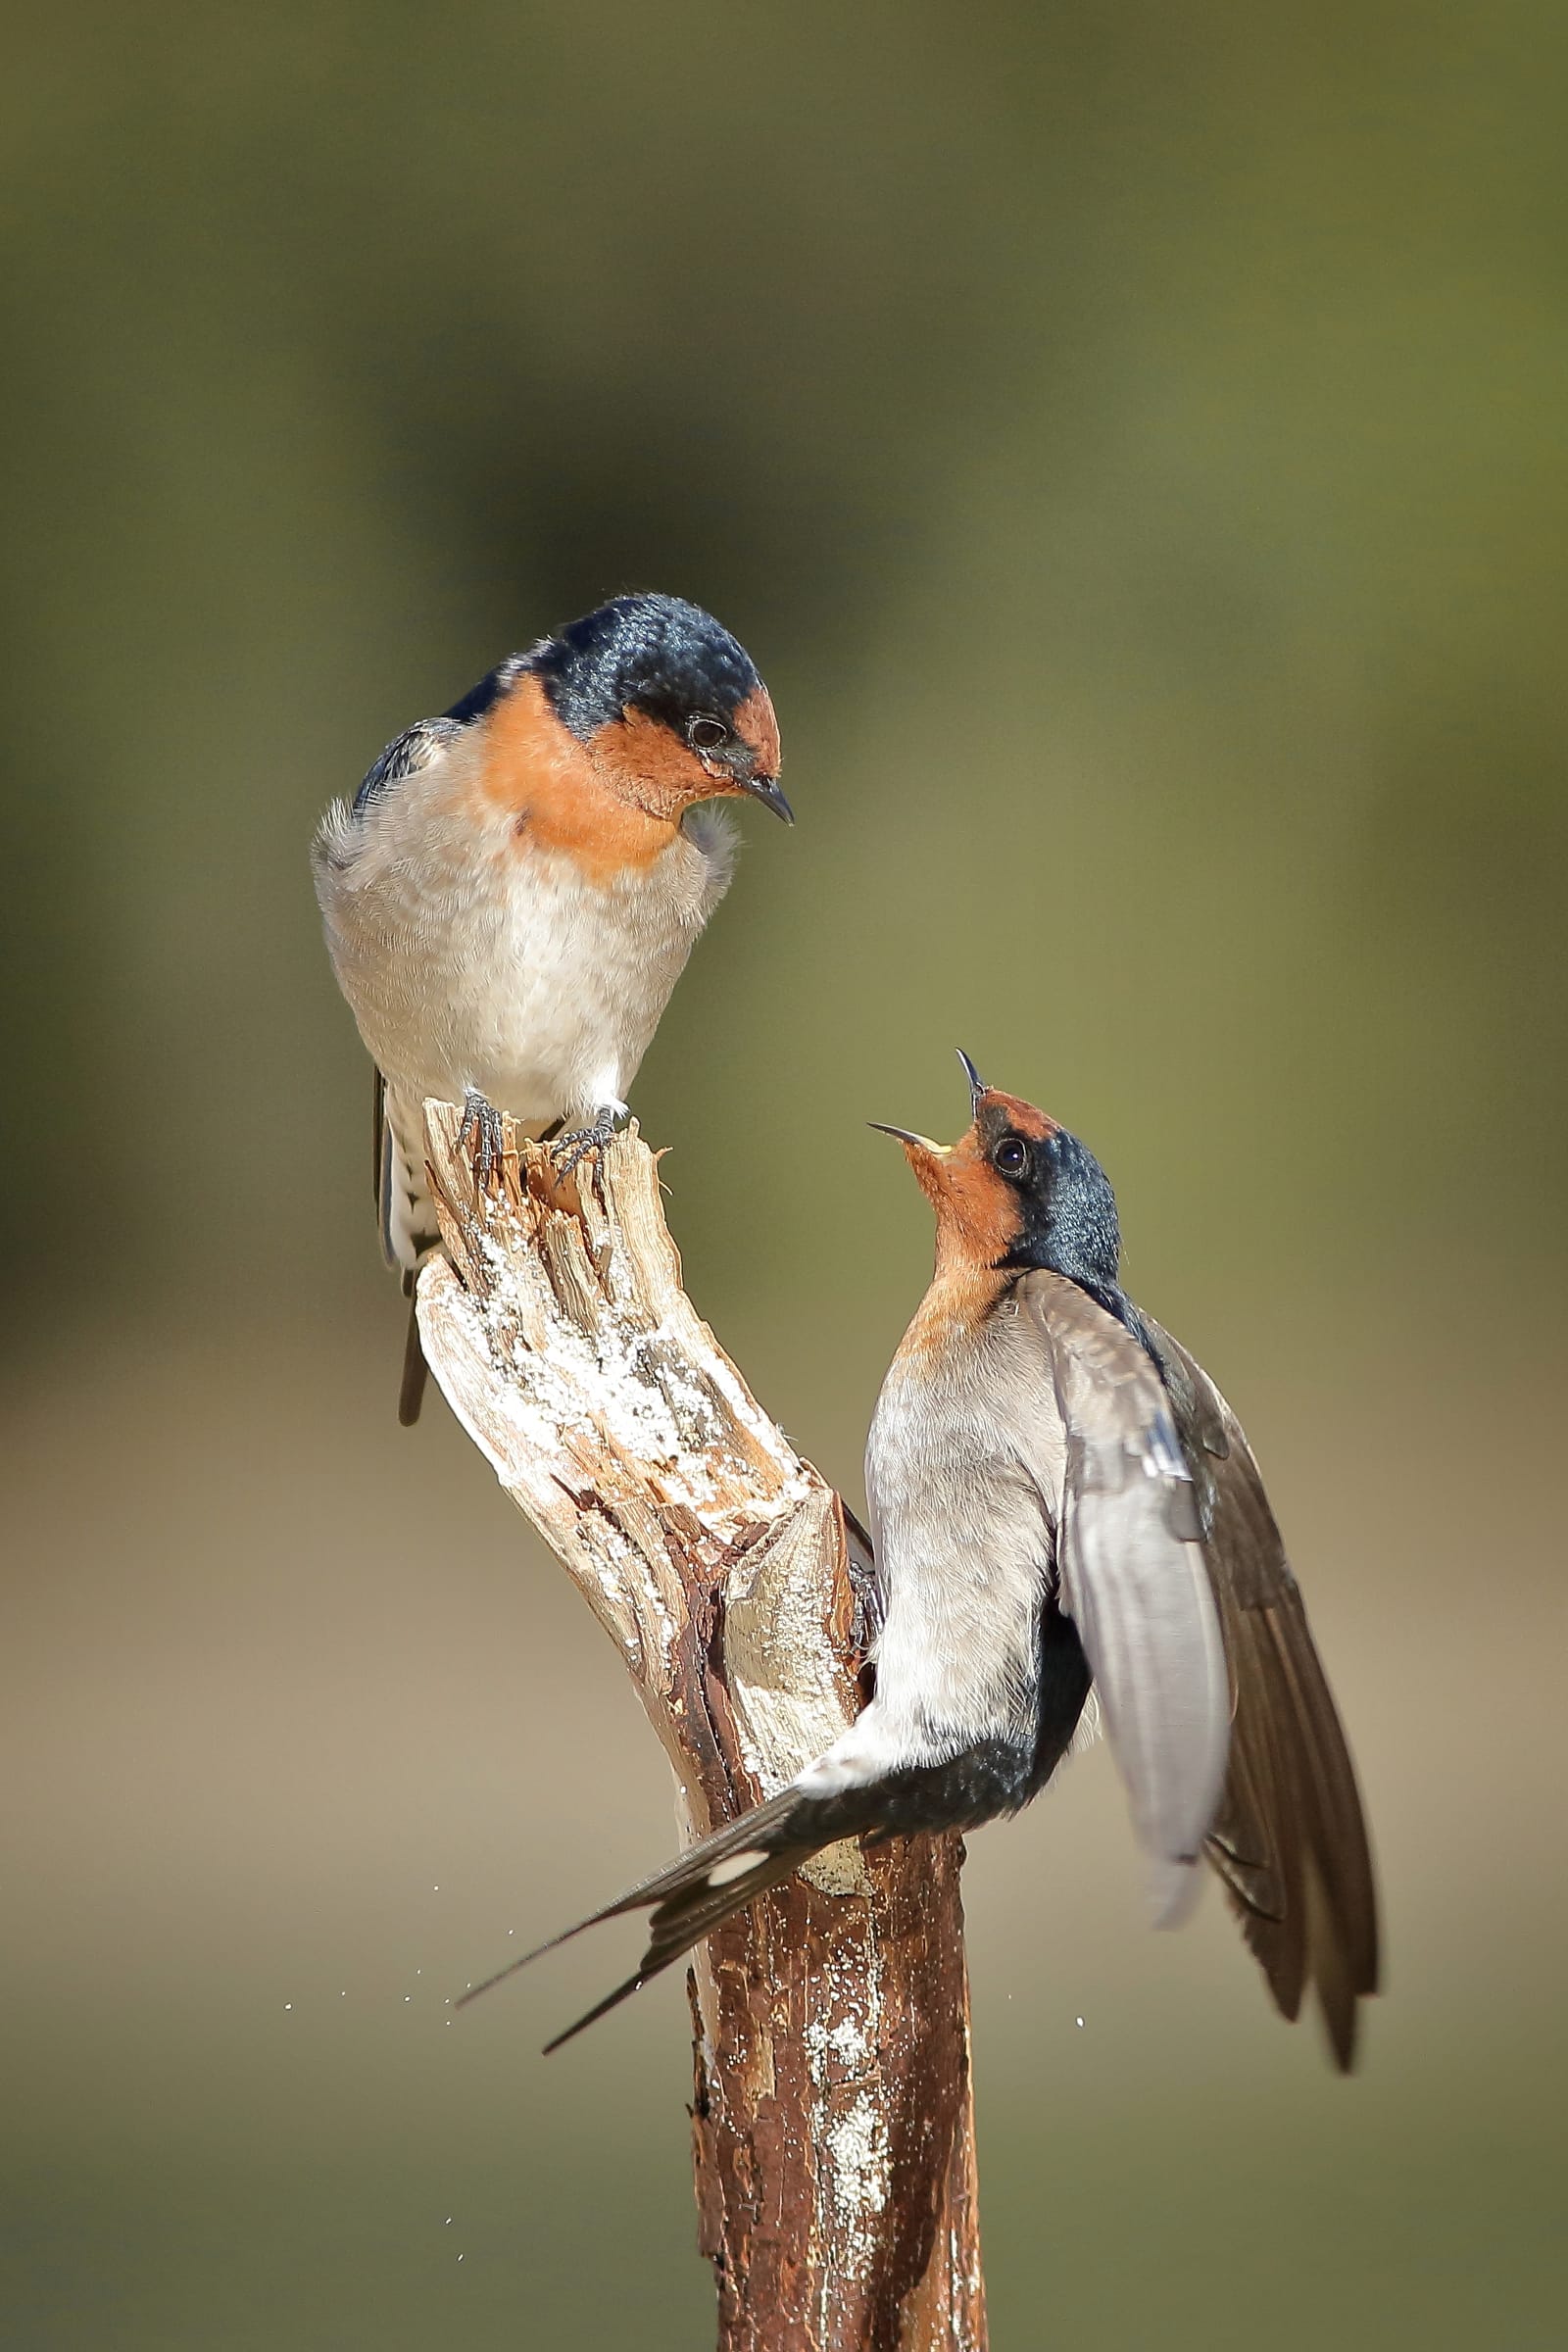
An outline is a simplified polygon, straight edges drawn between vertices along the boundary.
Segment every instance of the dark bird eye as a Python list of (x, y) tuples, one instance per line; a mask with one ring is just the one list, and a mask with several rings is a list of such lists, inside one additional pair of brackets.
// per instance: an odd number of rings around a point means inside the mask
[(1009, 1177), (1016, 1177), (1024, 1172), (1028, 1159), (1027, 1148), (1023, 1141), (1013, 1135), (1003, 1139), (994, 1152), (994, 1164), (999, 1171)]
[(690, 720), (687, 731), (689, 744), (697, 751), (712, 751), (720, 748), (729, 741), (729, 729), (718, 719), (709, 716), (699, 716)]

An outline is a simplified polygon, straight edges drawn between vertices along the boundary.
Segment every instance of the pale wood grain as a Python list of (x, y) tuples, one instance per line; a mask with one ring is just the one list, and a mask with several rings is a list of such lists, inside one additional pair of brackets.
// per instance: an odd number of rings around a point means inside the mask
[[(417, 1311), (425, 1354), (444, 1395), (505, 1487), (560, 1558), (615, 1644), (678, 1777), (695, 1836), (780, 1788), (854, 1716), (866, 1583), (851, 1576), (851, 1538), (839, 1498), (765, 1414), (686, 1296), (662, 1210), (656, 1157), (630, 1127), (564, 1198), (556, 1193), (545, 1152), (513, 1137), (487, 1193), (457, 1144), (458, 1111), (425, 1105), (430, 1171), (446, 1250), (420, 1277)], [(986, 2330), (979, 2254), (957, 1838), (924, 1838), (835, 1849), (710, 1937), (693, 1968), (694, 2077), (693, 2137), (700, 2246), (715, 2267), (721, 2352), (983, 2352)]]

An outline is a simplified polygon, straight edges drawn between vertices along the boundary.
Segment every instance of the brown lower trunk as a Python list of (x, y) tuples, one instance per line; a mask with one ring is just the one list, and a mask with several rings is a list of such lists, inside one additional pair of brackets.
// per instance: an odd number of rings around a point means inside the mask
[(869, 1857), (870, 1896), (829, 1897), (797, 1880), (711, 1939), (712, 2039), (696, 1998), (694, 2139), (700, 2244), (716, 2269), (721, 2352), (958, 2352), (986, 2342), (979, 2254), (957, 1838), (898, 1840)]
[[(686, 1298), (662, 1213), (655, 1157), (629, 1130), (568, 1198), (557, 1193), (544, 1152), (510, 1140), (499, 1182), (485, 1191), (457, 1142), (458, 1113), (435, 1102), (425, 1107), (430, 1171), (448, 1256), (427, 1266), (418, 1286), (419, 1328), (430, 1371), (498, 1476), (567, 1568), (614, 1642), (678, 1776), (697, 1835), (782, 1786), (854, 1717), (867, 1593), (837, 1496), (765, 1416)], [(720, 2352), (983, 2352), (986, 2327), (979, 2256), (957, 1838), (836, 1847), (711, 1936), (692, 1970), (696, 2082), (693, 2122), (700, 2244), (716, 2271)]]

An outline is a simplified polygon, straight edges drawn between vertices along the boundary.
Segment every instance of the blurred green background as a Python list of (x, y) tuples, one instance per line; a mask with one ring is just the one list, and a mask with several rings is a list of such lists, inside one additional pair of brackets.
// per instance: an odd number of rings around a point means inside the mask
[(393, 1421), (402, 1322), (366, 1199), (368, 1070), (320, 951), (305, 849), (317, 813), (405, 722), (445, 706), (503, 653), (628, 584), (698, 597), (748, 643), (781, 710), (796, 832), (755, 818), (736, 887), (674, 1000), (637, 1090), (697, 1300), (794, 1437), (853, 1494), (874, 1387), (928, 1268), (926, 1210), (868, 1116), (955, 1133), (964, 1110), (954, 1046), (1091, 1138), (1120, 1187), (1132, 1288), (1200, 1352), (1243, 1409), (1269, 1473), (1359, 1756), (1385, 1876), (1391, 1967), (1358, 2080), (1332, 2081), (1312, 2032), (1275, 2023), (1216, 1898), (1181, 1937), (1144, 1933), (1137, 1860), (1106, 1756), (1085, 1758), (1024, 1821), (977, 1838), (968, 1874), (987, 2262), (998, 2346), (1524, 2347), (1562, 2343), (1562, 1190), (1564, 856), (1564, 18), (1544, 6), (1045, 7), (341, 6), (62, 8), (12, 24), (1, 103), (6, 607), (10, 1308), (6, 1320), (4, 2341), (33, 2352), (701, 2344), (711, 2293), (692, 2247), (682, 1998), (669, 1982), (547, 2066), (537, 2047), (622, 1957), (611, 1937), (554, 1961), (449, 2028), (445, 1995), (666, 1853), (666, 1779), (607, 1644), (437, 1402), (413, 1436)]

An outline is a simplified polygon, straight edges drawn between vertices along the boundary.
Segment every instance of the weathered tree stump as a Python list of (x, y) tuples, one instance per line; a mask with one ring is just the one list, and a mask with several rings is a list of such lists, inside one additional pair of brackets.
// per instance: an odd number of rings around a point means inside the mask
[[(458, 1111), (426, 1104), (428, 1157), (447, 1253), (420, 1277), (417, 1313), (425, 1353), (442, 1391), (504, 1486), (557, 1553), (612, 1640), (677, 1774), (692, 1837), (777, 1790), (854, 1716), (869, 1563), (837, 1496), (763, 1412), (686, 1297), (661, 1204), (656, 1157), (629, 1128), (568, 1193), (558, 1193), (543, 1150), (513, 1138), (487, 1191), (457, 1141)], [(957, 1838), (838, 1846), (709, 1938), (691, 1972), (695, 2076), (693, 2136), (700, 2247), (715, 2267), (721, 2352), (982, 2352), (986, 2333), (978, 2236)]]

